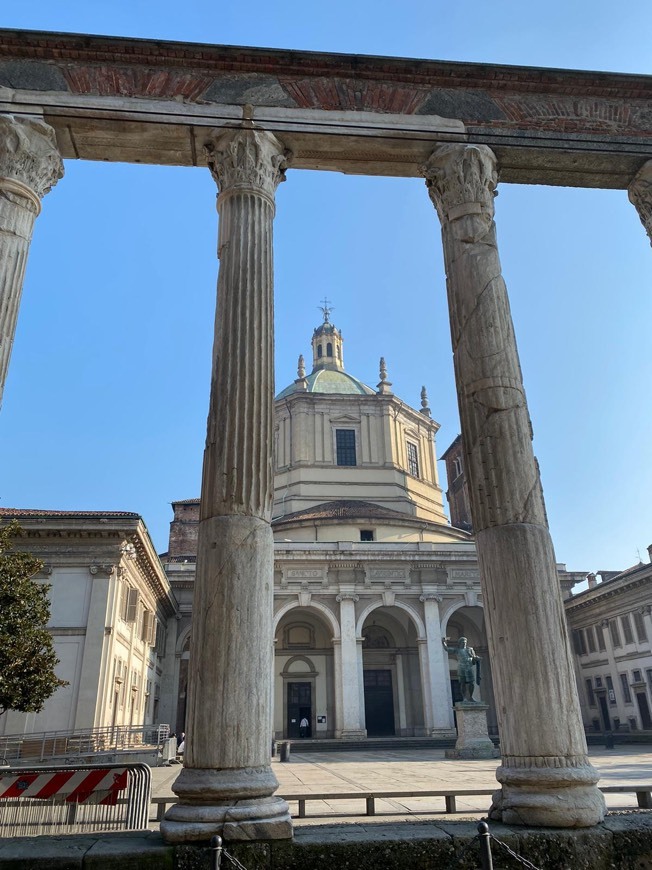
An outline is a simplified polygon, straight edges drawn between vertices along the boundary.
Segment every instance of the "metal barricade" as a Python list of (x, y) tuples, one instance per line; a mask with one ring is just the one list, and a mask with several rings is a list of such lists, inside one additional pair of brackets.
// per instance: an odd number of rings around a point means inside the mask
[(146, 764), (85, 765), (59, 767), (4, 768), (0, 772), (0, 837), (90, 833), (99, 831), (140, 830), (147, 829), (151, 792), (151, 770)]

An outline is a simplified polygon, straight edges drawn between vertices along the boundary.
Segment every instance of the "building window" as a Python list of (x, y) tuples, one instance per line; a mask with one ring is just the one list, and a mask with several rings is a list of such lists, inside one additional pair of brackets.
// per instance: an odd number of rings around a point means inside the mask
[(617, 621), (613, 619), (609, 621), (609, 628), (613, 647), (617, 648), (622, 646), (620, 634)]
[(595, 625), (595, 633), (597, 641), (599, 651), (605, 651), (606, 649), (605, 641), (604, 637), (604, 633), (602, 625)]
[(128, 623), (132, 623), (136, 622), (138, 609), (138, 591), (131, 587), (124, 585), (122, 588), (122, 594), (120, 608), (120, 616), (122, 620)]
[(595, 679), (595, 684), (596, 688), (602, 688), (603, 684), (603, 682), (602, 677), (598, 676)]
[(632, 699), (627, 675), (628, 674), (624, 673), (619, 675), (623, 694), (624, 701), (628, 704), (632, 703)]
[(616, 698), (613, 683), (611, 676), (606, 676), (605, 679), (607, 688), (607, 692), (609, 700), (610, 705), (616, 705)]
[(634, 669), (632, 673), (632, 679), (634, 683), (638, 683), (643, 682), (641, 670), (637, 669)]
[(647, 634), (644, 621), (643, 614), (639, 611), (634, 611), (634, 622), (639, 643), (643, 643), (647, 641)]
[(317, 357), (320, 358), (322, 357), (323, 353), (322, 345), (318, 345), (317, 348)]
[(336, 454), (338, 466), (356, 466), (356, 454), (355, 431), (348, 429), (336, 429)]
[(586, 679), (585, 683), (586, 685), (587, 695), (589, 706), (596, 706), (596, 701), (593, 688), (592, 681), (591, 679)]
[(652, 693), (652, 669), (646, 669), (646, 675), (650, 690)]
[(573, 641), (574, 647), (576, 654), (581, 655), (586, 655), (587, 650), (585, 644), (584, 632), (580, 629), (581, 630), (573, 630)]
[(458, 456), (453, 459), (453, 466), (454, 480), (461, 475), (463, 470), (461, 457)]
[(330, 343), (327, 343), (327, 347), (326, 351), (327, 357), (331, 357), (333, 356), (332, 343), (328, 342)]
[(407, 441), (407, 450), (408, 470), (411, 475), (415, 477), (419, 477), (419, 471), (418, 448), (414, 443)]
[(630, 644), (634, 643), (634, 638), (630, 621), (629, 614), (622, 615), (620, 618), (623, 630), (625, 644)]
[(360, 542), (370, 542), (374, 541), (374, 534), (373, 530), (360, 530)]
[(594, 627), (590, 626), (585, 629), (585, 633), (588, 650), (591, 654), (592, 653), (596, 652), (595, 638), (594, 635), (593, 628)]

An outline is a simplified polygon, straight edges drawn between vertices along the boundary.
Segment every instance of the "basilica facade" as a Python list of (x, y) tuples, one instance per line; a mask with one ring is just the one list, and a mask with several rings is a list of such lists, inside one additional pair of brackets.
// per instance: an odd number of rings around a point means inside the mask
[[(482, 659), (482, 679), (475, 698), (489, 704), (489, 727), (495, 728), (492, 684), (475, 547), (469, 532), (451, 525), (445, 515), (434, 440), (439, 426), (432, 418), (424, 388), (418, 411), (394, 395), (382, 358), (379, 383), (374, 389), (344, 370), (344, 339), (325, 308), (323, 320), (312, 335), (312, 368), (308, 373), (303, 356), (299, 357), (297, 376), (275, 399), (274, 602), (273, 732), (276, 737), (299, 738), (301, 721), (308, 722), (301, 734), (315, 738), (358, 738), (366, 736), (454, 736), (453, 702), (459, 698), (455, 660), (447, 655), (441, 639), (464, 636)], [(174, 501), (169, 551), (161, 558), (179, 607), (173, 682), (178, 688), (170, 718), (179, 732), (184, 728), (188, 660), (191, 654), (192, 600), (200, 500)]]

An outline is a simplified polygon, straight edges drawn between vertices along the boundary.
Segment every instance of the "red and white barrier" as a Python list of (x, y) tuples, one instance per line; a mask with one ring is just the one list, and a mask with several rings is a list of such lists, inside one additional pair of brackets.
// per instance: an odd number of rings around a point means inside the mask
[(54, 800), (66, 803), (116, 805), (119, 793), (127, 788), (128, 780), (128, 772), (126, 768), (95, 768), (91, 770), (55, 770), (47, 773), (42, 771), (36, 772), (26, 771), (22, 773), (0, 774), (0, 800), (21, 798)]

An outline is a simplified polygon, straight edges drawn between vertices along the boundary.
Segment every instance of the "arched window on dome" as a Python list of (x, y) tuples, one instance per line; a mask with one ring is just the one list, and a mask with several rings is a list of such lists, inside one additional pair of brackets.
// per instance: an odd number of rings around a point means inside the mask
[(320, 358), (322, 357), (323, 351), (322, 346), (321, 344), (317, 346), (317, 357)]
[(328, 342), (330, 343), (327, 343), (327, 355), (328, 357), (332, 357), (333, 355), (332, 343)]

